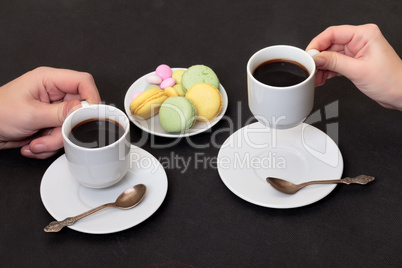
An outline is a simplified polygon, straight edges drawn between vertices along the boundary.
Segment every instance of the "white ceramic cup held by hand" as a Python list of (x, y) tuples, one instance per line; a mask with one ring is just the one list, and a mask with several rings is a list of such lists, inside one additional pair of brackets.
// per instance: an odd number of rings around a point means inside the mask
[[(312, 110), (314, 101), (314, 89), (316, 66), (312, 57), (320, 52), (313, 50), (306, 52), (296, 47), (284, 45), (278, 45), (262, 49), (255, 53), (249, 60), (247, 66), (247, 76), (248, 90), (249, 108), (258, 121), (267, 127), (271, 128), (284, 129), (296, 126), (303, 122)], [(290, 86), (280, 87), (267, 85), (260, 82), (252, 75), (258, 66), (265, 62), (277, 59), (288, 60), (296, 62), (302, 65), (307, 69), (309, 76), (303, 81), (297, 84)]]
[[(117, 108), (109, 105), (102, 104), (88, 105), (83, 102), (83, 106), (69, 115), (64, 122), (62, 126), (62, 133), (64, 144), (65, 153), (70, 171), (73, 177), (82, 185), (92, 188), (104, 188), (112, 185), (120, 181), (128, 171), (129, 167), (130, 135), (130, 124), (126, 114)], [(106, 146), (95, 148), (87, 148), (73, 143), (69, 138), (69, 134), (76, 125), (84, 121), (97, 118), (102, 119), (108, 119), (117, 122), (124, 130), (123, 135), (116, 141)]]

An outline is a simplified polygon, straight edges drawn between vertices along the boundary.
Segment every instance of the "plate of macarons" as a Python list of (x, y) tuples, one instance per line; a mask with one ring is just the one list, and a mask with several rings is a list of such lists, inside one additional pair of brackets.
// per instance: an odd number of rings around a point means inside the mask
[(154, 135), (164, 137), (177, 138), (195, 135), (208, 130), (221, 120), (227, 109), (228, 103), (228, 99), (227, 94), (224, 88), (220, 83), (217, 75), (210, 67), (201, 64), (197, 65), (193, 65), (187, 68), (172, 68), (165, 64), (161, 64), (154, 71), (144, 75), (133, 83), (126, 93), (124, 103), (125, 111), (131, 121), (142, 130)]

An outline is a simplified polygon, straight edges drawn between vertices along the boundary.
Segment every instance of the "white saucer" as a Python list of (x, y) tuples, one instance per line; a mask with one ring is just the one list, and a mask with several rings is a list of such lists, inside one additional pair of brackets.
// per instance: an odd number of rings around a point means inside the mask
[(65, 155), (60, 156), (47, 170), (44, 175), (41, 184), (40, 191), (43, 204), (50, 214), (57, 220), (64, 220), (66, 217), (75, 216), (97, 206), (110, 202), (114, 202), (123, 191), (131, 186), (142, 183), (147, 187), (146, 194), (142, 202), (131, 210), (124, 210), (113, 208), (107, 208), (80, 220), (68, 227), (74, 230), (86, 233), (97, 234), (103, 234), (121, 231), (132, 227), (142, 222), (152, 215), (161, 205), (167, 193), (167, 177), (165, 171), (156, 158), (149, 153), (142, 149), (132, 145), (130, 155), (131, 164), (130, 169), (124, 178), (118, 183), (110, 187), (102, 189), (92, 189), (81, 185), (72, 178), (67, 166), (67, 161)]
[(335, 184), (309, 186), (292, 195), (283, 194), (277, 191), (265, 181), (266, 177), (278, 177), (296, 183), (300, 183), (310, 180), (320, 180), (339, 179), (343, 171), (343, 159), (338, 147), (332, 139), (323, 132), (312, 126), (304, 123), (296, 127), (285, 130), (276, 130), (268, 129), (258, 122), (242, 128), (231, 135), (223, 144), (218, 154), (218, 171), (223, 182), (234, 194), (247, 201), (260, 206), (275, 208), (292, 208), (304, 206), (315, 202), (325, 197), (335, 188)]
[[(159, 136), (175, 138), (184, 137), (195, 135), (205, 131), (209, 129), (219, 122), (225, 113), (227, 109), (228, 103), (228, 97), (224, 88), (221, 83), (219, 89), (222, 96), (223, 105), (220, 114), (215, 118), (210, 121), (203, 122), (197, 121), (190, 129), (183, 133), (178, 134), (166, 132), (160, 125), (159, 121), (159, 117), (160, 116), (156, 115), (146, 120), (140, 120), (131, 114), (129, 107), (134, 93), (140, 91), (144, 91), (144, 89), (149, 83), (144, 79), (150, 74), (154, 74), (154, 71), (143, 76), (134, 82), (130, 87), (127, 92), (125, 96), (124, 103), (125, 111), (130, 120), (138, 127), (143, 130), (151, 134)], [(186, 70), (186, 68), (172, 68), (173, 71), (180, 69)]]

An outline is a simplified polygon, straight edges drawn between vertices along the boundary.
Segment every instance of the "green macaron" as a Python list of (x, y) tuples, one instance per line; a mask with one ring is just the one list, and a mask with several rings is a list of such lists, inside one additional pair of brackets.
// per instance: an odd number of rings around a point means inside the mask
[(219, 90), (219, 80), (217, 76), (213, 70), (209, 67), (204, 65), (194, 65), (190, 67), (183, 73), (181, 80), (181, 83), (185, 90), (189, 90), (193, 85), (200, 83), (206, 83), (210, 84), (214, 86)]
[(161, 106), (159, 112), (159, 121), (162, 128), (166, 131), (172, 133), (180, 133), (184, 132), (192, 127), (196, 120), (196, 116), (197, 114), (196, 109), (191, 100), (181, 96), (168, 98)]

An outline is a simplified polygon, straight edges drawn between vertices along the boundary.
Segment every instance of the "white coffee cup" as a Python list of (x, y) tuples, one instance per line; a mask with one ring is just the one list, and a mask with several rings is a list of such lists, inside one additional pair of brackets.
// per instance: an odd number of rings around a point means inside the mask
[[(124, 112), (115, 107), (103, 104), (87, 105), (83, 101), (83, 106), (69, 115), (64, 122), (62, 126), (62, 134), (64, 143), (64, 147), (69, 169), (73, 178), (83, 185), (92, 188), (104, 188), (112, 185), (120, 181), (128, 171), (129, 166), (130, 136), (130, 127), (129, 120)], [(118, 123), (124, 130), (124, 134), (116, 141), (106, 146), (95, 148), (88, 148), (77, 145), (70, 140), (68, 136), (74, 127), (82, 121), (99, 118), (112, 120)]]
[[(296, 47), (284, 45), (278, 45), (262, 49), (255, 53), (249, 60), (247, 66), (247, 76), (248, 90), (249, 108), (258, 121), (264, 125), (270, 128), (286, 129), (296, 126), (303, 122), (310, 113), (313, 107), (314, 99), (314, 88), (316, 68), (315, 63), (312, 57), (319, 52), (316, 50), (305, 51)], [(295, 85), (283, 87), (272, 86), (261, 83), (252, 74), (258, 66), (265, 62), (276, 59), (280, 59), (294, 61), (304, 66), (310, 75), (303, 81)]]

